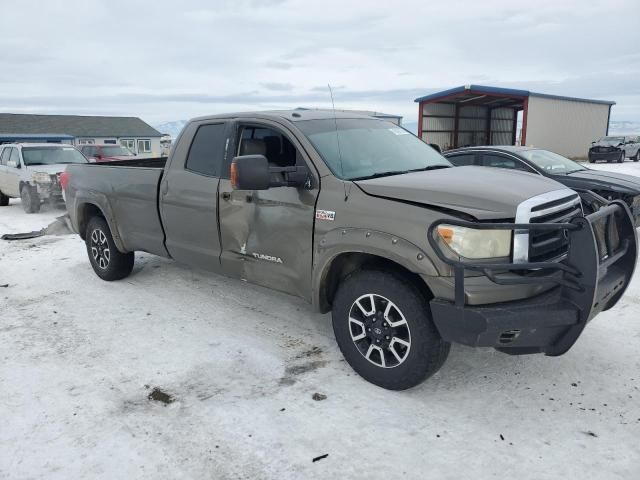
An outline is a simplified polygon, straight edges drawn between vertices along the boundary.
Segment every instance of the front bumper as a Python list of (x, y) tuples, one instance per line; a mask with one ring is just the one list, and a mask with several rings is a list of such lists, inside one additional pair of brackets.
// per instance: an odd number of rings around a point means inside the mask
[(50, 183), (44, 183), (34, 182), (38, 193), (41, 199), (51, 202), (57, 202), (64, 201), (63, 194), (62, 190), (58, 181), (57, 180)]
[[(435, 325), (445, 340), (472, 346), (492, 347), (510, 354), (543, 353), (550, 355), (561, 355), (570, 349), (582, 332), (587, 323), (599, 313), (614, 306), (625, 291), (634, 272), (637, 256), (637, 239), (635, 227), (629, 208), (623, 201), (615, 201), (588, 216), (575, 218), (568, 223), (558, 224), (475, 224), (485, 228), (545, 230), (562, 229), (569, 233), (569, 246), (566, 258), (560, 262), (546, 262), (523, 264), (485, 264), (450, 259), (442, 251), (433, 234), (440, 222), (452, 224), (452, 220), (437, 222), (430, 228), (429, 241), (440, 258), (455, 268), (455, 302), (436, 297), (430, 302)], [(480, 271), (493, 282), (500, 285), (533, 284), (556, 285), (551, 290), (531, 298), (515, 301), (473, 306), (465, 303), (465, 270)], [(536, 272), (534, 276), (527, 275), (513, 276), (517, 272)], [(473, 222), (454, 222), (466, 226)]]
[(617, 149), (615, 150), (603, 151), (599, 151), (589, 150), (588, 155), (590, 160), (596, 161), (600, 160), (613, 161), (617, 161), (619, 158), (621, 150)]

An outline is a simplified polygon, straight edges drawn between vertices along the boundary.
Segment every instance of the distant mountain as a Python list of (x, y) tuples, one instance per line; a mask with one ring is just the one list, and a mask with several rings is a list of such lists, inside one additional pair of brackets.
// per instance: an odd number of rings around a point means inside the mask
[(184, 126), (187, 122), (187, 120), (178, 120), (176, 121), (171, 121), (159, 124), (152, 126), (161, 133), (170, 135), (174, 140), (178, 135)]

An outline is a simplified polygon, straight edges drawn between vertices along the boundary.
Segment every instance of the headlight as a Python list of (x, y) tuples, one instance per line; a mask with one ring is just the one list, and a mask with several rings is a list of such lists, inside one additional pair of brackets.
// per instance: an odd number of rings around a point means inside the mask
[(438, 234), (441, 238), (454, 252), (463, 257), (470, 259), (477, 259), (507, 257), (511, 254), (512, 230), (482, 230), (444, 224), (437, 227)]
[(32, 180), (37, 183), (51, 183), (51, 178), (49, 174), (45, 172), (34, 172), (32, 175)]

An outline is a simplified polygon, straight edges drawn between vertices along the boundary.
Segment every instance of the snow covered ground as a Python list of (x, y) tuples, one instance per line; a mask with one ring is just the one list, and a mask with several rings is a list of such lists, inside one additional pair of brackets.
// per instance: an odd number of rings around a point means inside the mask
[[(359, 379), (342, 359), (331, 334), (330, 316), (311, 313), (308, 306), (297, 299), (218, 276), (203, 274), (166, 260), (137, 253), (134, 275), (120, 282), (104, 283), (91, 271), (82, 241), (73, 234), (0, 243), (0, 478), (67, 479), (200, 478), (295, 479), (320, 478), (502, 478), (507, 475), (522, 478), (640, 479), (640, 274), (616, 308), (595, 318), (570, 353), (558, 358), (539, 356), (510, 357), (491, 350), (454, 346), (441, 373), (409, 392), (388, 392)], [(26, 216), (16, 200), (0, 211), (0, 234), (42, 229), (62, 213), (58, 209)], [(640, 164), (600, 164), (595, 167), (640, 175)], [(171, 396), (169, 404), (147, 398), (157, 388)], [(314, 393), (326, 395), (325, 400), (313, 400)]]

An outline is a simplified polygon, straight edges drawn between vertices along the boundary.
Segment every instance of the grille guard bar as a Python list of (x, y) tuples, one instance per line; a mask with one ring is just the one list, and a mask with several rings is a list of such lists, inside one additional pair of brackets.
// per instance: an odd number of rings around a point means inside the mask
[[(455, 219), (442, 219), (433, 223), (428, 230), (428, 240), (439, 259), (454, 269), (455, 308), (465, 309), (465, 271), (479, 271), (494, 283), (502, 285), (547, 283), (559, 286), (562, 290), (562, 296), (575, 305), (579, 311), (578, 321), (550, 350), (546, 351), (547, 355), (560, 355), (571, 347), (588, 321), (598, 313), (614, 306), (626, 289), (634, 273), (637, 256), (637, 234), (630, 210), (624, 202), (616, 200), (587, 216), (574, 218), (568, 223), (517, 224), (511, 223), (479, 223)], [(559, 261), (523, 263), (494, 263), (451, 257), (452, 251), (447, 255), (443, 249), (444, 245), (437, 240), (437, 227), (444, 224), (486, 230), (565, 230), (568, 235), (568, 251), (565, 258)], [(598, 222), (604, 223), (604, 239), (607, 255), (601, 258), (595, 227)], [(503, 274), (534, 270), (537, 275), (517, 277)], [(612, 251), (616, 242), (614, 231), (619, 239), (617, 248)], [(615, 230), (610, 223), (615, 219)]]

